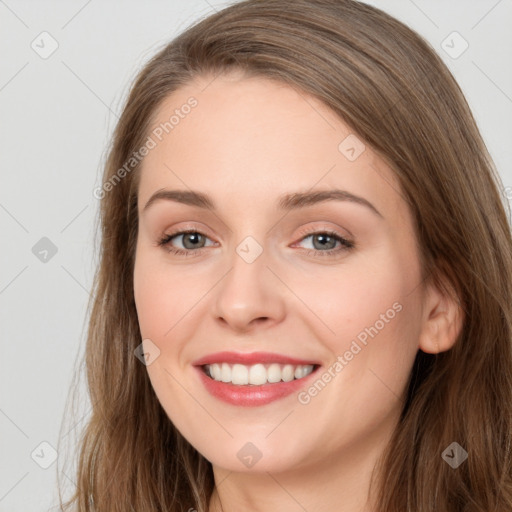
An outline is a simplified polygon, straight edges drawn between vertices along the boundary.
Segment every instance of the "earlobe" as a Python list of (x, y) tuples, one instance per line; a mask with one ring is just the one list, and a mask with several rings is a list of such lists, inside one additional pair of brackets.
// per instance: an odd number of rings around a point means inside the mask
[(435, 354), (449, 350), (454, 346), (461, 331), (464, 319), (464, 313), (457, 295), (451, 286), (447, 284), (447, 290), (442, 290), (437, 286), (432, 283), (428, 285), (428, 289), (425, 296), (423, 322), (419, 338), (419, 349), (427, 353)]

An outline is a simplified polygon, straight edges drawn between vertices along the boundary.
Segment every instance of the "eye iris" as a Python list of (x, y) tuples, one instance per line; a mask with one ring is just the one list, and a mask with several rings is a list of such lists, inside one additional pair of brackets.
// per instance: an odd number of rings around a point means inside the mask
[(186, 240), (187, 242), (187, 237), (191, 237), (196, 238), (195, 242), (197, 245), (198, 240), (196, 239), (200, 238), (199, 239), (203, 236), (201, 234), (197, 233), (186, 233), (182, 235), (183, 239), (183, 243), (184, 247), (188, 249), (193, 249), (198, 247), (194, 245), (194, 242), (193, 242), (191, 247), (187, 246)]
[[(314, 245), (316, 249), (326, 249), (324, 248), (330, 249), (334, 248), (336, 244), (336, 239), (333, 237), (329, 235), (325, 234), (318, 234), (313, 236), (313, 245)], [(326, 244), (321, 242), (319, 247), (316, 247), (315, 240), (317, 239), (324, 240), (324, 242), (326, 238), (331, 240), (331, 245), (333, 246), (326, 246)]]

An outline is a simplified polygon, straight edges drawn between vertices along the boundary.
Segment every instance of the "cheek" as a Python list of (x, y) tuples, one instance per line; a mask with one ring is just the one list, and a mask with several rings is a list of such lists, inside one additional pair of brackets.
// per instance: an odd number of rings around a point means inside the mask
[(140, 329), (143, 338), (157, 338), (169, 328), (170, 314), (172, 310), (172, 300), (173, 294), (168, 291), (166, 293), (167, 285), (161, 278), (160, 274), (149, 266), (145, 264), (143, 256), (136, 261), (134, 273), (134, 295)]
[(293, 284), (293, 288), (297, 295), (308, 308), (302, 308), (315, 314), (317, 324), (324, 330), (326, 339), (338, 340), (342, 349), (342, 340), (356, 336), (366, 328), (380, 321), (381, 314), (392, 319), (396, 317), (397, 302), (402, 304), (411, 290), (409, 283), (413, 282), (412, 273), (404, 272), (399, 262), (393, 262), (392, 256), (381, 254), (379, 265), (362, 260), (345, 265), (317, 270), (315, 274), (301, 274), (297, 276), (290, 275), (289, 279)]
[(159, 350), (158, 355), (146, 369), (156, 395), (168, 415), (180, 430), (193, 421), (192, 412), (197, 414), (197, 410), (192, 411), (187, 405), (190, 401), (190, 397), (179, 384), (182, 369), (179, 360), (179, 354), (189, 336), (190, 322), (185, 321), (193, 303), (198, 301), (193, 289), (184, 285), (186, 280), (180, 273), (166, 267), (151, 250), (141, 249), (137, 254), (134, 271), (134, 295), (140, 331), (143, 340), (149, 339)]
[(303, 299), (322, 321), (316, 321), (317, 328), (316, 337), (328, 350), (331, 355), (331, 363), (323, 370), (324, 384), (315, 382), (299, 396), (299, 402), (305, 405), (304, 410), (319, 423), (325, 424), (333, 440), (339, 439), (341, 430), (348, 438), (355, 433), (369, 433), (397, 411), (400, 403), (400, 396), (405, 390), (418, 346), (419, 312), (421, 311), (418, 293), (413, 292), (417, 282), (416, 269), (412, 266), (405, 268), (400, 259), (382, 257), (377, 265), (367, 265), (333, 274), (330, 279), (311, 280), (310, 286), (301, 289)]
[(333, 363), (340, 355), (344, 358), (342, 371), (343, 377), (337, 380), (358, 389), (370, 399), (380, 387), (384, 393), (386, 385), (399, 395), (407, 379), (418, 348), (421, 306), (418, 283), (419, 269), (416, 265), (401, 259), (398, 251), (383, 251), (370, 262), (362, 258), (356, 265), (339, 266), (339, 271), (308, 278), (307, 282), (297, 280), (294, 289), (315, 316), (311, 316), (316, 327), (316, 336), (330, 353)]
[(142, 336), (148, 338), (163, 339), (166, 334), (187, 311), (191, 309), (193, 305), (204, 292), (198, 283), (198, 278), (186, 279), (180, 270), (166, 266), (155, 254), (142, 250), (137, 255), (134, 271), (134, 295), (139, 323)]

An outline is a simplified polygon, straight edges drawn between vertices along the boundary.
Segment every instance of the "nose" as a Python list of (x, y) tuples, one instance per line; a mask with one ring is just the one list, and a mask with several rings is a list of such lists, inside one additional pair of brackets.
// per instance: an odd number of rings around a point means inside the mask
[(265, 325), (269, 327), (282, 321), (285, 314), (285, 298), (286, 288), (277, 275), (275, 269), (270, 270), (265, 250), (254, 261), (246, 260), (236, 252), (232, 259), (232, 266), (219, 284), (215, 287), (216, 293), (214, 304), (214, 314), (217, 321), (237, 332), (246, 332), (252, 330), (258, 325)]

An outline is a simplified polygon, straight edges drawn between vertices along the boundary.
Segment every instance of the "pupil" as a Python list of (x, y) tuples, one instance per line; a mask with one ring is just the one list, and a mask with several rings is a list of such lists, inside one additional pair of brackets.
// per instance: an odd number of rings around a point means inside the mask
[[(320, 248), (325, 248), (326, 246), (326, 242), (328, 245), (328, 239), (332, 239), (330, 240), (335, 241), (330, 235), (326, 235), (320, 234), (321, 235), (316, 235), (317, 239), (320, 240)], [(331, 248), (333, 247), (329, 247), (327, 248)], [(327, 238), (327, 243), (326, 241)]]
[[(194, 237), (196, 238), (202, 236), (198, 233), (187, 233), (184, 238), (184, 243), (185, 247), (190, 248), (195, 248), (193, 247), (187, 247), (187, 241), (188, 237)], [(199, 242), (197, 241), (199, 240), (195, 240), (195, 243)], [(192, 241), (192, 246), (194, 243), (194, 241)]]

